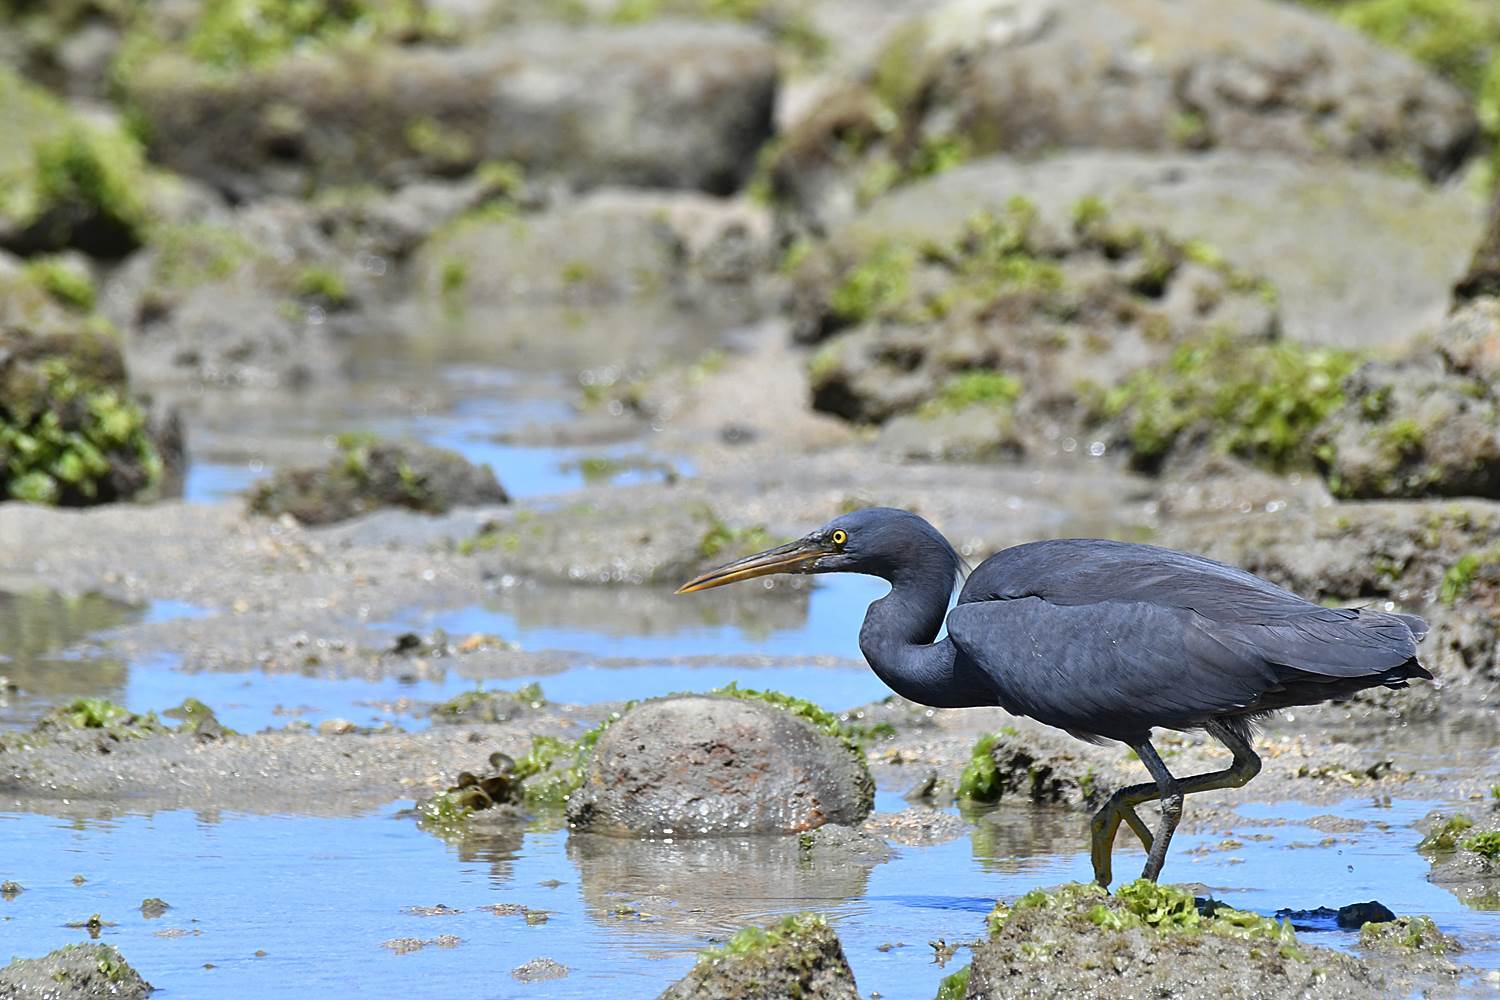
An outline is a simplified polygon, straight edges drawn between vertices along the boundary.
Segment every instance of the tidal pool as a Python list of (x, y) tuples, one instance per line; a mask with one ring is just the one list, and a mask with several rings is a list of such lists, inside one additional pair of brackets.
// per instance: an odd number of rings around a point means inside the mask
[[(429, 992), (435, 982), (454, 995), (497, 997), (652, 997), (691, 966), (695, 952), (746, 924), (802, 909), (825, 911), (836, 926), (862, 991), (891, 998), (932, 997), (941, 976), (968, 961), (965, 950), (939, 967), (931, 942), (961, 943), (977, 936), (995, 899), (1090, 875), (1078, 815), (1006, 807), (977, 815), (973, 835), (933, 846), (903, 847), (885, 864), (806, 864), (795, 837), (663, 843), (571, 835), (549, 823), (449, 844), (421, 831), (395, 805), (374, 813), (337, 819), (225, 812), (55, 816), (0, 813), (0, 839), (16, 846), (3, 871), (26, 889), (0, 907), (7, 950), (29, 956), (87, 938), (87, 931), (65, 926), (98, 912), (107, 923), (100, 939), (115, 944), (164, 995), (258, 998), (301, 997), (334, 990), (363, 996)], [(1487, 968), (1500, 966), (1500, 919), (1469, 909), (1427, 882), (1409, 821), (1424, 813), (1427, 803), (1398, 801), (1386, 807), (1352, 800), (1331, 810), (1339, 815), (1391, 824), (1335, 846), (1289, 847), (1323, 835), (1299, 824), (1263, 828), (1273, 836), (1232, 852), (1188, 853), (1215, 838), (1182, 836), (1166, 877), (1204, 882), (1230, 904), (1262, 912), (1379, 899), (1399, 912), (1425, 912), (1470, 945), (1465, 960)], [(568, 978), (540, 984), (518, 984), (508, 970), (542, 955), (569, 966)], [(403, 938), (428, 940), (453, 934), (461, 942), (398, 955), (382, 943)], [(1244, 810), (1252, 816), (1310, 818), (1308, 807), (1284, 803)], [(1351, 948), (1352, 931), (1301, 932), (1305, 942)], [(542, 924), (483, 908), (510, 904), (546, 914)], [(142, 916), (139, 904), (149, 896), (164, 899), (172, 908), (154, 920)], [(462, 912), (424, 917), (412, 909), (440, 905)], [(876, 807), (896, 811), (905, 803), (883, 794)]]

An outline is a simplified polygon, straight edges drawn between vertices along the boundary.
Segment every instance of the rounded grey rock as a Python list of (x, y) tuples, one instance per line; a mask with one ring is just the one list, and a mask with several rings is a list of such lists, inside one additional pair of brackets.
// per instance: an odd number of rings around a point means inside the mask
[(856, 824), (873, 808), (873, 783), (864, 760), (838, 738), (785, 711), (755, 700), (728, 697), (680, 696), (647, 702), (635, 708), (603, 732), (588, 764), (582, 785), (568, 800), (568, 819), (575, 829), (629, 836), (703, 837), (761, 833), (792, 833), (814, 829), (828, 823)]

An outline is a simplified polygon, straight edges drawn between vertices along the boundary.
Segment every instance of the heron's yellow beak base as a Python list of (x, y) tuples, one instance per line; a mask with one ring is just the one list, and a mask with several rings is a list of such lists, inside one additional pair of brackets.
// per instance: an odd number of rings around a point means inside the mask
[(734, 561), (706, 572), (684, 583), (675, 593), (682, 594), (709, 589), (757, 577), (778, 573), (795, 573), (808, 572), (818, 559), (833, 552), (824, 543), (805, 538)]

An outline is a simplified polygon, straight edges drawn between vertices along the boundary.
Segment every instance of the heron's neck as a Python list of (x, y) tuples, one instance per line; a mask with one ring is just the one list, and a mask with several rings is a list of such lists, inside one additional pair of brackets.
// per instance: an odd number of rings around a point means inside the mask
[(910, 700), (933, 707), (965, 707), (996, 704), (987, 678), (967, 665), (950, 639), (934, 642), (946, 615), (957, 564), (957, 556), (949, 566), (916, 567), (914, 572), (904, 573), (893, 580), (891, 593), (869, 605), (860, 633), (860, 649), (877, 676), (898, 694)]

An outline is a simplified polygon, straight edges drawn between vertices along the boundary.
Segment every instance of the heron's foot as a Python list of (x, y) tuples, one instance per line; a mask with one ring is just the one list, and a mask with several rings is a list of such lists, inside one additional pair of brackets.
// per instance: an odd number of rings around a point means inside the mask
[(1135, 811), (1135, 806), (1157, 796), (1157, 785), (1143, 784), (1117, 790), (1091, 820), (1091, 857), (1096, 883), (1107, 889), (1112, 879), (1112, 850), (1120, 823), (1125, 822), (1140, 839), (1149, 852), (1154, 844), (1154, 837)]

